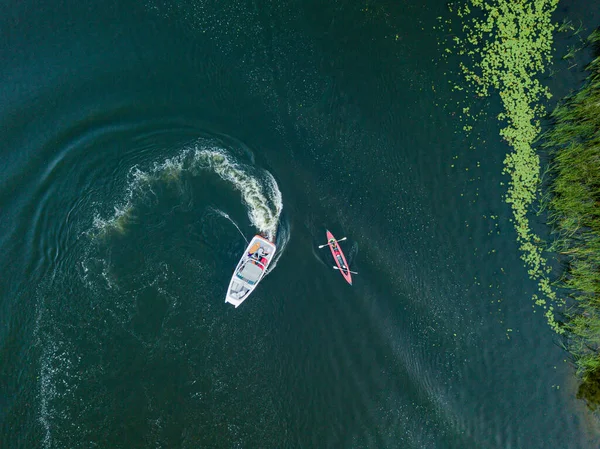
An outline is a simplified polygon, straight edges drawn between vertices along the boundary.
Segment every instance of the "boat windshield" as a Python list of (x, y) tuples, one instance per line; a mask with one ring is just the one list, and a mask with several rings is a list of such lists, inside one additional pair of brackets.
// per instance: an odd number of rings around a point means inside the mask
[(237, 277), (247, 282), (251, 285), (254, 285), (261, 277), (263, 272), (262, 265), (258, 265), (253, 261), (247, 261), (243, 266), (237, 273)]

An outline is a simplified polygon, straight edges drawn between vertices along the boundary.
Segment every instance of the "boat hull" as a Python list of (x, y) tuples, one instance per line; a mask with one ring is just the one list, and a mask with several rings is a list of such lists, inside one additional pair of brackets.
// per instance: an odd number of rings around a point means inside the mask
[(350, 272), (349, 267), (344, 254), (339, 245), (336, 241), (335, 245), (330, 241), (336, 239), (331, 232), (327, 230), (326, 233), (328, 245), (330, 249), (336, 264), (339, 269), (339, 271), (346, 281), (352, 286), (352, 277)]
[[(276, 249), (275, 244), (259, 235), (255, 235), (248, 245), (238, 263), (234, 271), (228, 287), (225, 302), (233, 305), (237, 308), (243, 302), (248, 298), (264, 277), (268, 267), (274, 256)], [(263, 257), (258, 257), (259, 248), (265, 253)]]

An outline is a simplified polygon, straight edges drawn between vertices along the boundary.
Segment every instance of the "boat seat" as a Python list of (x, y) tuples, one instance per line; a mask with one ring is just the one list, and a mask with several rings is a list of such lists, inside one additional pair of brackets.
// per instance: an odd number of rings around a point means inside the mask
[(259, 280), (262, 275), (262, 268), (258, 265), (252, 262), (247, 262), (237, 274), (238, 278), (242, 279), (249, 283), (249, 284), (253, 285)]

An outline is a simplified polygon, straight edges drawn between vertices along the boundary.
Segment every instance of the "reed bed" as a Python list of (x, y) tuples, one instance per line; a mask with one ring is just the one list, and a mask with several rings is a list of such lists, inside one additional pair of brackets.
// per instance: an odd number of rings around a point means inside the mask
[[(585, 85), (576, 93), (562, 101), (551, 114), (553, 125), (543, 136), (543, 146), (550, 151), (551, 157), (550, 171), (551, 179), (547, 188), (549, 195), (549, 218), (556, 236), (551, 249), (560, 253), (565, 269), (559, 284), (567, 289), (572, 300), (564, 313), (564, 321), (561, 326), (568, 334), (568, 348), (574, 359), (578, 374), (584, 379), (577, 396), (585, 399), (593, 409), (600, 405), (600, 56), (589, 65), (590, 75)], [(597, 47), (600, 43), (600, 31), (596, 30), (589, 38)]]

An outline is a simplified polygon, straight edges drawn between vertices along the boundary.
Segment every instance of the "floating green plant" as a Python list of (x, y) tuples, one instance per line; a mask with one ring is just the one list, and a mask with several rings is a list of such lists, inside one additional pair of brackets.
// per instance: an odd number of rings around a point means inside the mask
[(572, 21), (565, 18), (557, 27), (557, 32), (562, 32), (575, 31), (575, 29), (572, 23)]
[(544, 114), (543, 102), (551, 97), (549, 91), (537, 78), (544, 73), (551, 60), (554, 25), (550, 17), (559, 0), (498, 0), (485, 2), (481, 0), (468, 0), (462, 6), (454, 9), (463, 21), (463, 39), (455, 39), (458, 54), (466, 58), (459, 66), (465, 78), (478, 97), (485, 97), (497, 91), (504, 109), (497, 118), (504, 124), (500, 134), (511, 148), (504, 161), (504, 172), (510, 176), (505, 200), (511, 205), (514, 225), (521, 254), (530, 277), (537, 282), (538, 292), (533, 297), (534, 302), (543, 308), (549, 324), (559, 333), (564, 332), (554, 318), (554, 307), (559, 301), (551, 286), (548, 276), (550, 269), (542, 255), (543, 249), (541, 241), (530, 229), (528, 214), (537, 194), (540, 182), (540, 163), (538, 155), (532, 146), (541, 131), (539, 117)]
[(570, 46), (572, 47), (569, 47), (568, 51), (562, 58), (563, 60), (567, 59), (571, 59), (575, 57), (575, 55), (580, 49), (575, 46)]

